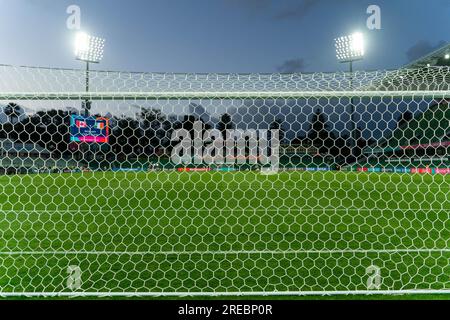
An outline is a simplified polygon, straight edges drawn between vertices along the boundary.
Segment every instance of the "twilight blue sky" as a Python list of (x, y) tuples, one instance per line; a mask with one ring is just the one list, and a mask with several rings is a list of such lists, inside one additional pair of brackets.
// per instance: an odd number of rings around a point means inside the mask
[[(48, 66), (78, 68), (80, 63), (74, 60), (72, 43), (74, 32), (66, 29), (66, 8), (72, 4), (80, 5), (81, 9), (82, 29), (92, 34), (107, 38), (105, 58), (98, 69), (138, 71), (191, 72), (261, 72), (292, 71), (328, 71), (343, 70), (344, 66), (335, 62), (333, 38), (358, 30), (365, 33), (368, 42), (366, 59), (356, 64), (357, 69), (372, 69), (395, 68), (408, 62), (409, 58), (420, 56), (431, 50), (441, 42), (450, 40), (450, 0), (230, 0), (6, 0), (0, 0), (0, 38), (4, 45), (0, 53), (0, 64)], [(371, 3), (381, 6), (382, 30), (369, 31), (366, 27), (366, 9)]]

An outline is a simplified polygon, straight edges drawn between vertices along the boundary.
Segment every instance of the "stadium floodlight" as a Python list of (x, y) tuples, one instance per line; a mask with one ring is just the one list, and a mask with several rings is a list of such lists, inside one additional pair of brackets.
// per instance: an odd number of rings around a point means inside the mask
[(450, 53), (446, 53), (444, 57), (447, 61), (448, 60), (450, 59)]
[[(89, 91), (89, 63), (99, 63), (103, 58), (105, 39), (97, 37), (91, 36), (83, 32), (76, 33), (75, 44), (75, 53), (76, 59), (82, 61), (86, 62), (86, 93), (90, 92)], [(86, 117), (89, 116), (89, 111), (91, 108), (91, 102), (86, 99), (82, 106)]]
[(75, 54), (77, 59), (83, 61), (91, 63), (98, 63), (102, 60), (104, 51), (105, 39), (97, 37), (91, 36), (83, 32), (79, 32), (76, 36), (75, 43)]
[(364, 48), (364, 38), (361, 32), (357, 32), (351, 35), (340, 37), (335, 39), (336, 56), (339, 61), (344, 63), (347, 62), (351, 62), (363, 59), (365, 51)]
[[(363, 33), (356, 32), (350, 35), (339, 37), (335, 39), (336, 59), (341, 63), (349, 63), (350, 85), (350, 89), (353, 90), (353, 62), (363, 59), (365, 52), (365, 46)], [(356, 124), (354, 120), (354, 111), (353, 96), (350, 100), (350, 120), (352, 124), (351, 133), (352, 140), (353, 151), (356, 146), (356, 138), (354, 137), (354, 133), (356, 129)]]

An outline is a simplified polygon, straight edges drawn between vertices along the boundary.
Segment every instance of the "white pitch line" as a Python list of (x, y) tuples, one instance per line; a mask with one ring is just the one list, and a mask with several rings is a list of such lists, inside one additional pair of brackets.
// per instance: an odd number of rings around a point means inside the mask
[(409, 209), (407, 208), (375, 208), (371, 209), (367, 208), (326, 208), (322, 209), (308, 208), (296, 208), (264, 209), (248, 209), (244, 208), (240, 209), (189, 209), (181, 208), (179, 209), (113, 209), (107, 210), (103, 209), (99, 210), (58, 210), (16, 210), (10, 209), (4, 210), (0, 209), (0, 213), (56, 213), (60, 212), (69, 213), (92, 213), (137, 212), (273, 212), (290, 212), (294, 211), (305, 212), (372, 212), (386, 211), (401, 212), (424, 212), (428, 211), (443, 212), (450, 212), (450, 209), (434, 208)]
[(364, 250), (360, 249), (350, 250), (290, 250), (286, 251), (270, 250), (264, 250), (220, 251), (134, 251), (136, 252), (129, 251), (18, 251), (0, 252), (0, 255), (217, 255), (237, 255), (270, 254), (274, 255), (305, 254), (336, 254), (351, 253), (356, 254), (361, 253), (363, 254), (376, 253), (431, 253), (435, 252), (442, 253), (450, 253), (450, 248), (429, 248), (431, 249), (423, 248), (419, 249), (395, 249), (373, 250)]
[(425, 294), (450, 294), (450, 289), (408, 289), (404, 290), (375, 290), (321, 291), (263, 291), (227, 292), (143, 292), (0, 292), (0, 297), (191, 297), (206, 296), (210, 297), (219, 296), (326, 296), (345, 295), (349, 296), (354, 295), (402, 295)]

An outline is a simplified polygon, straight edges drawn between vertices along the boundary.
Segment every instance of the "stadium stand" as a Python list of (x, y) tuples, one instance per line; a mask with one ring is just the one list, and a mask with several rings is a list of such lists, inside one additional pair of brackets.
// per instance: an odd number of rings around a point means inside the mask
[(425, 111), (416, 115), (409, 121), (407, 121), (393, 131), (392, 135), (387, 139), (380, 141), (364, 150), (365, 157), (357, 166), (401, 167), (450, 167), (450, 159), (449, 155), (450, 141), (450, 130), (449, 126), (450, 116), (449, 100), (443, 100), (434, 104)]
[(77, 166), (77, 162), (72, 159), (52, 159), (50, 151), (36, 144), (16, 142), (9, 139), (0, 139), (0, 174), (32, 173), (56, 171), (61, 171)]

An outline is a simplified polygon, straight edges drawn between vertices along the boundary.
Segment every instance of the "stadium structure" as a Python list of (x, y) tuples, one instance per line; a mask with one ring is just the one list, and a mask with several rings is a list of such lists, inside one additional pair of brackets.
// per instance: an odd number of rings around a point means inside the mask
[(201, 296), (367, 294), (450, 294), (449, 153), (450, 45), (446, 46), (398, 70), (281, 74), (200, 74), (148, 73), (0, 66), (0, 101), (4, 105), (0, 121), (0, 229), (0, 296)]
[[(450, 116), (449, 99), (444, 97), (434, 98), (430, 97), (425, 101), (416, 101), (417, 109), (413, 110), (406, 110), (399, 118), (397, 125), (389, 136), (376, 142), (364, 149), (360, 170), (393, 171), (403, 172), (407, 171), (433, 173), (447, 173), (450, 166), (449, 148), (450, 144)], [(450, 81), (449, 75), (445, 73), (440, 69), (431, 68), (431, 66), (450, 66), (450, 59), (446, 58), (450, 49), (450, 45), (447, 45), (415, 61), (400, 69), (399, 74), (389, 75), (370, 87), (370, 89), (376, 89), (383, 88), (410, 91), (447, 89)], [(403, 101), (394, 101), (399, 106)], [(420, 108), (422, 103), (426, 107)], [(363, 161), (367, 161), (365, 167)]]

